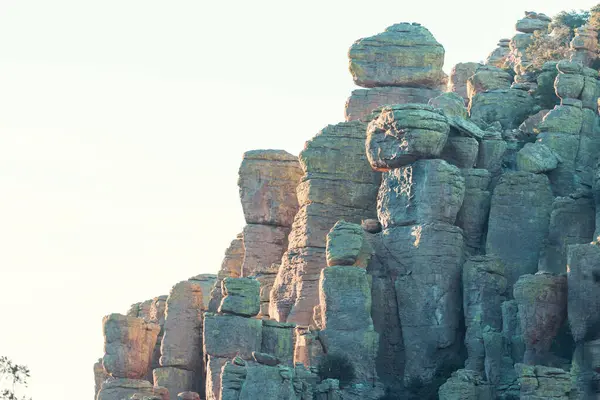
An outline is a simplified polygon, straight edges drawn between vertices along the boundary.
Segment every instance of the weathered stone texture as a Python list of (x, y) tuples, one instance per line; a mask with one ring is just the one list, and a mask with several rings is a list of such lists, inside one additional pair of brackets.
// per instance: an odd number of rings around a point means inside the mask
[(434, 158), (440, 155), (446, 143), (449, 131), (448, 120), (441, 111), (427, 105), (411, 104), (384, 107), (378, 117), (369, 124), (367, 131), (366, 151), (371, 166), (376, 170), (385, 171), (407, 165), (421, 158)]
[(182, 392), (196, 390), (197, 383), (196, 380), (197, 378), (195, 372), (193, 371), (170, 367), (163, 367), (161, 368), (154, 369), (153, 373), (154, 385), (165, 387), (168, 391), (170, 400), (178, 400), (178, 394)]
[(384, 228), (395, 226), (402, 226), (437, 222), (454, 223), (463, 201), (465, 189), (464, 180), (459, 169), (442, 160), (435, 159), (433, 160), (419, 160), (408, 166), (391, 170), (383, 174), (383, 178), (378, 197), (377, 205), (378, 217)]
[(389, 27), (382, 33), (356, 41), (349, 50), (350, 66), (350, 71), (356, 84), (365, 87), (388, 86), (437, 87), (444, 83), (445, 75), (442, 70), (445, 52), (443, 46), (437, 42), (431, 33), (425, 28), (418, 24), (400, 23)]
[(222, 291), (224, 295), (223, 299), (219, 308), (219, 313), (225, 313), (249, 317), (256, 316), (260, 310), (260, 283), (256, 279), (250, 278), (225, 278), (222, 283)]
[(172, 287), (166, 303), (166, 314), (164, 328), (164, 334), (161, 346), (161, 352), (160, 365), (164, 367), (174, 367), (191, 370), (196, 370), (202, 359), (202, 321), (203, 299), (201, 285), (188, 281), (183, 281)]
[(217, 281), (217, 275), (211, 274), (198, 274), (188, 280), (201, 286), (203, 297), (203, 309), (207, 311), (210, 303), (210, 294), (212, 289)]
[(554, 199), (550, 220), (549, 231), (547, 240), (541, 253), (538, 268), (540, 271), (544, 271), (559, 274), (567, 272), (567, 254), (568, 246), (574, 244), (582, 244), (591, 242), (594, 236), (595, 222), (595, 207), (592, 199), (584, 197), (559, 197)]
[(469, 110), (471, 118), (474, 120), (489, 124), (498, 121), (501, 125), (503, 129), (515, 129), (532, 113), (534, 105), (534, 100), (527, 92), (515, 89), (499, 89), (476, 94), (471, 100)]
[(120, 378), (113, 378), (104, 382), (102, 388), (98, 394), (97, 400), (118, 400), (129, 399), (136, 394), (140, 394), (152, 398), (156, 396), (163, 400), (170, 400), (168, 392), (165, 388), (154, 386), (149, 382), (144, 380), (139, 380)]
[(502, 320), (501, 305), (507, 298), (507, 281), (503, 264), (498, 258), (487, 256), (476, 256), (471, 258), (464, 264), (462, 274), (463, 296), (463, 306), (466, 329), (465, 339), (468, 355), (465, 365), (466, 369), (484, 373), (486, 353), (484, 348), (483, 331), (488, 326), (497, 330), (502, 330)]
[(476, 70), (480, 67), (480, 63), (468, 62), (466, 63), (458, 63), (453, 67), (449, 77), (448, 84), (448, 92), (453, 92), (457, 94), (463, 98), (465, 104), (468, 104), (469, 98), (467, 91), (467, 82), (470, 77), (475, 74)]
[(565, 276), (557, 276), (547, 273), (538, 273), (534, 275), (529, 274), (521, 276), (514, 286), (514, 297), (518, 305), (521, 328), (525, 345), (524, 363), (532, 365), (548, 362), (548, 353), (553, 340), (566, 319), (567, 305), (567, 281)]
[(160, 328), (157, 324), (147, 322), (140, 318), (125, 316), (118, 314), (111, 314), (103, 318), (103, 329), (105, 341), (103, 363), (104, 370), (113, 377), (117, 378), (140, 379), (145, 377), (150, 367), (151, 359)]
[(466, 369), (460, 369), (460, 370), (453, 372), (451, 377), (439, 388), (438, 395), (439, 400), (491, 400), (493, 391), (489, 383), (477, 372)]
[(326, 250), (328, 266), (343, 265), (351, 265), (359, 267), (366, 268), (371, 258), (373, 251), (366, 237), (366, 233), (360, 225), (350, 223), (343, 221), (338, 221), (327, 235), (327, 245)]
[(441, 91), (437, 89), (410, 87), (377, 87), (369, 89), (359, 89), (353, 90), (351, 95), (346, 102), (345, 111), (345, 121), (364, 120), (376, 109), (385, 105), (415, 103), (426, 104), (432, 99), (440, 95)]
[(580, 244), (568, 246), (567, 266), (568, 286), (568, 319), (573, 338), (576, 342), (592, 340), (600, 338), (600, 295), (600, 255), (600, 246), (595, 242), (591, 244)]
[(461, 267), (464, 260), (462, 231), (457, 227), (440, 223), (389, 228), (382, 232), (382, 245), (386, 252), (381, 255), (393, 276), (397, 276), (395, 287), (406, 355), (404, 378), (405, 384), (414, 379), (430, 382), (437, 370), (447, 363), (456, 362), (457, 348), (460, 344), (457, 332), (462, 315), (461, 296)]
[(216, 312), (222, 300), (221, 283), (225, 277), (231, 277), (236, 278), (241, 276), (241, 269), (243, 264), (245, 251), (243, 240), (243, 233), (240, 233), (231, 243), (225, 252), (225, 255), (218, 273), (216, 281), (210, 292), (210, 298), (208, 308), (208, 312)]
[(559, 400), (568, 400), (571, 389), (571, 380), (568, 372), (558, 368), (547, 367), (539, 365), (532, 366), (523, 364), (517, 364), (514, 366), (518, 376), (520, 387), (520, 399), (525, 400), (538, 400), (545, 399), (550, 400), (554, 399)]
[(540, 250), (548, 234), (550, 215), (552, 208), (553, 196), (546, 176), (524, 172), (512, 172), (502, 176), (492, 196), (487, 238), (486, 245), (486, 254), (497, 256), (504, 262), (510, 288), (518, 280), (519, 276), (529, 273), (535, 273), (537, 269)]
[(238, 185), (245, 218), (248, 224), (260, 224), (282, 226), (290, 226), (297, 211), (298, 205), (295, 193), (295, 188), (299, 182), (302, 175), (302, 171), (296, 157), (282, 150), (255, 150), (244, 153), (244, 158), (240, 167)]
[(470, 254), (479, 254), (483, 252), (484, 242), (491, 201), (491, 194), (488, 190), (491, 182), (491, 176), (490, 172), (484, 169), (463, 169), (461, 172), (464, 178), (465, 184), (465, 192), (463, 202), (456, 218), (456, 225), (462, 228), (464, 236), (466, 249)]

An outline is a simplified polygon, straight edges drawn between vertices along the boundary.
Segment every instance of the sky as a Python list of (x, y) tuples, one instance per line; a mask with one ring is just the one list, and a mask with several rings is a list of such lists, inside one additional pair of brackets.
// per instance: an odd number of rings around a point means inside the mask
[(132, 303), (167, 293), (172, 285), (199, 273), (216, 273), (228, 244), (245, 224), (238, 196), (237, 174), (244, 150), (264, 148), (284, 149), (296, 155), (323, 126), (343, 121), (344, 102), (355, 87), (348, 71), (347, 49), (356, 40), (382, 31), (397, 22), (420, 22), (446, 47), (446, 72), (457, 62), (482, 61), (501, 38), (513, 36), (515, 23), (526, 10), (554, 14), (566, 8), (590, 8), (600, 0), (413, 1), (306, 0), (299, 2), (276, 1), (140, 0), (0, 0), (0, 307), (0, 353), (30, 367), (33, 374), (28, 392), (34, 399), (61, 400), (93, 397), (93, 363), (103, 354), (102, 317), (113, 312), (125, 312)]

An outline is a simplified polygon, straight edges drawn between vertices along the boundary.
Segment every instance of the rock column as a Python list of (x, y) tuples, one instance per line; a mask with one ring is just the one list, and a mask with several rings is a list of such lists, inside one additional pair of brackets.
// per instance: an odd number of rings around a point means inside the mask
[(190, 281), (183, 281), (173, 286), (166, 301), (164, 332), (161, 348), (160, 367), (153, 371), (155, 385), (166, 386), (169, 390), (171, 400), (176, 400), (178, 393), (186, 391), (200, 391), (203, 385), (202, 378), (202, 316), (204, 300), (201, 285)]
[(401, 105), (383, 108), (380, 115), (369, 124), (366, 146), (372, 168), (385, 171), (378, 197), (378, 216), (383, 228), (381, 235), (381, 254), (376, 254), (387, 266), (390, 276), (394, 277), (399, 315), (405, 350), (404, 383), (408, 385), (417, 381), (430, 385), (435, 374), (455, 363), (459, 363), (456, 351), (460, 344), (458, 332), (461, 318), (461, 269), (464, 258), (464, 247), (462, 230), (454, 225), (463, 201), (465, 188), (464, 180), (458, 168), (438, 159), (444, 146), (450, 129), (446, 117), (432, 107), (419, 105)]
[(442, 70), (445, 52), (443, 47), (426, 28), (418, 24), (401, 23), (389, 27), (382, 33), (356, 41), (349, 50), (350, 71), (356, 84), (369, 89), (358, 89), (353, 91), (346, 104), (345, 112), (346, 121), (363, 120), (375, 109), (384, 105), (414, 103), (426, 104), (431, 99), (441, 94), (441, 90), (445, 84), (446, 76)]

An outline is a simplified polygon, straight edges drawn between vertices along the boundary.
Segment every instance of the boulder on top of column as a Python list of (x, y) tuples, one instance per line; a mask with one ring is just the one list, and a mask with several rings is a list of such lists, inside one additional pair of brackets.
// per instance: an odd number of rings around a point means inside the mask
[(327, 235), (327, 266), (341, 265), (356, 266), (366, 268), (370, 260), (373, 253), (373, 249), (365, 236), (366, 234), (363, 228), (359, 225), (340, 220), (338, 221)]
[(379, 171), (385, 171), (407, 165), (421, 158), (436, 158), (441, 154), (447, 139), (450, 128), (447, 119), (442, 111), (427, 105), (417, 104), (406, 104), (382, 107), (380, 115), (368, 125), (366, 145), (367, 155), (372, 168)]
[(115, 378), (141, 379), (145, 377), (150, 365), (152, 355), (160, 329), (159, 324), (149, 323), (140, 318), (115, 314), (111, 314), (103, 318), (103, 329), (105, 340), (103, 366), (106, 372)]
[(291, 226), (298, 207), (298, 203), (296, 198), (295, 189), (303, 174), (297, 157), (282, 150), (254, 150), (246, 152), (239, 170), (239, 176), (238, 183), (240, 196), (246, 222), (250, 224), (261, 224), (283, 226)]
[(350, 61), (349, 67), (355, 83), (361, 87), (395, 86), (428, 87), (435, 88), (445, 83), (446, 76), (442, 69), (444, 62), (445, 51), (443, 47), (425, 27), (415, 23), (400, 23), (388, 27), (384, 32), (356, 41), (351, 47), (348, 54)]
[(222, 291), (224, 296), (219, 308), (219, 312), (250, 317), (257, 315), (260, 310), (260, 285), (259, 281), (253, 278), (225, 278), (222, 282)]

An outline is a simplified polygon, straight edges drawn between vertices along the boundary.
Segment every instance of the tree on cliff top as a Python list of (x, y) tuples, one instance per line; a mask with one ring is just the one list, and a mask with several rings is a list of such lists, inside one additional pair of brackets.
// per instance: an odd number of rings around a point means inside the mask
[(0, 400), (31, 400), (25, 396), (18, 396), (18, 389), (21, 387), (27, 387), (27, 381), (30, 376), (30, 370), (24, 365), (20, 365), (15, 363), (5, 356), (0, 356)]
[[(586, 24), (590, 18), (590, 11), (580, 10), (578, 11), (574, 10), (569, 11), (563, 11), (557, 14), (552, 20), (551, 29), (557, 26), (565, 26), (569, 28), (572, 35), (575, 29), (581, 26)], [(599, 6), (593, 7), (595, 8)]]

